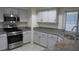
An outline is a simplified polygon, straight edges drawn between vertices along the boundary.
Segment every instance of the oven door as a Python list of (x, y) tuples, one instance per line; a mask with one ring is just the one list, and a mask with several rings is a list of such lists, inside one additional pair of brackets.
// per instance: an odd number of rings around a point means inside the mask
[(23, 41), (23, 35), (21, 34), (17, 34), (19, 35), (14, 35), (8, 36), (8, 44), (17, 43), (15, 42)]

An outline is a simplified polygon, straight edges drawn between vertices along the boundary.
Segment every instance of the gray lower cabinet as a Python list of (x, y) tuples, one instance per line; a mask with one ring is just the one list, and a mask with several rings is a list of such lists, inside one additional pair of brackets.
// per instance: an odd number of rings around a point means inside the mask
[(34, 32), (34, 42), (37, 42), (35, 43), (42, 45), (40, 46), (48, 47), (49, 50), (54, 50), (55, 46), (55, 45), (57, 42), (57, 35), (49, 34), (41, 32), (35, 31)]
[(74, 46), (77, 51), (79, 51), (79, 40), (77, 40), (76, 39), (75, 44)]
[(7, 35), (6, 34), (2, 34), (1, 36), (0, 34), (0, 50), (4, 50), (7, 49)]
[(50, 50), (54, 50), (55, 49), (55, 45), (57, 41), (57, 36), (56, 35), (48, 34), (48, 49)]
[(34, 31), (34, 42), (38, 44), (39, 44), (40, 37), (39, 33), (41, 32)]
[(34, 31), (34, 42), (41, 45), (45, 47), (47, 47), (47, 34), (45, 33), (40, 32), (36, 31)]
[(46, 33), (42, 33), (41, 31), (40, 36), (40, 45), (45, 46), (43, 47), (47, 47), (47, 34)]
[(23, 43), (27, 43), (31, 41), (31, 31), (24, 31), (23, 34)]

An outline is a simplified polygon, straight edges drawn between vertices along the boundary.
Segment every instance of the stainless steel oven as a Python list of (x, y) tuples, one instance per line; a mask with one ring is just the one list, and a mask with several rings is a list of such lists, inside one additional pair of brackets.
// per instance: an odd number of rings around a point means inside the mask
[(4, 31), (7, 32), (7, 37), (8, 45), (8, 49), (12, 49), (20, 46), (23, 44), (23, 33), (21, 29), (15, 28), (4, 28)]
[(16, 31), (18, 32), (13, 32), (7, 33), (8, 45), (8, 49), (11, 49), (21, 46), (23, 42), (23, 35), (21, 31)]

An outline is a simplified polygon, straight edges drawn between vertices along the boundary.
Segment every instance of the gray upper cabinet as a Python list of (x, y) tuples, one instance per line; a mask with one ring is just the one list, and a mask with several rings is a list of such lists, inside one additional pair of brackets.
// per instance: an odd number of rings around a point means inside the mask
[(2, 7), (1, 9), (0, 7), (0, 22), (3, 22), (3, 12), (4, 12)]
[(4, 8), (4, 14), (10, 14), (12, 12), (14, 14), (19, 15), (19, 13), (18, 9), (14, 8)]
[(25, 10), (14, 8), (4, 8), (4, 14), (10, 14), (12, 12), (14, 14), (19, 16), (20, 18), (20, 22), (27, 22), (27, 21), (29, 17), (28, 18), (28, 14), (27, 10)]
[(37, 21), (40, 22), (45, 22), (52, 23), (56, 23), (57, 15), (57, 10), (55, 9), (56, 10), (51, 10), (39, 11), (37, 13)]
[(48, 22), (55, 23), (56, 23), (57, 15), (57, 11), (55, 10), (52, 10), (48, 11)]
[(4, 10), (4, 14), (10, 14), (11, 8), (3, 8)]
[(42, 22), (43, 21), (42, 17), (42, 13), (40, 12), (38, 12), (37, 15), (37, 22)]
[(29, 19), (27, 10), (19, 10), (20, 21), (23, 22), (28, 22), (28, 18)]
[(13, 14), (19, 15), (19, 13), (18, 9), (14, 8), (0, 8), (0, 22), (3, 22), (3, 14), (11, 14), (9, 13), (13, 12)]

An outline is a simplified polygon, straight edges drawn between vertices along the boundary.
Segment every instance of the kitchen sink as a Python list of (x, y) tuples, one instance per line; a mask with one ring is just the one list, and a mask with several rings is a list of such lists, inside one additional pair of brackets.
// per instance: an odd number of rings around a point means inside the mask
[(74, 40), (75, 37), (72, 35), (66, 34), (63, 36), (69, 39)]
[(75, 40), (79, 40), (79, 34), (71, 33), (64, 33), (64, 37), (68, 38), (66, 39)]

